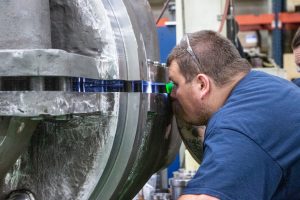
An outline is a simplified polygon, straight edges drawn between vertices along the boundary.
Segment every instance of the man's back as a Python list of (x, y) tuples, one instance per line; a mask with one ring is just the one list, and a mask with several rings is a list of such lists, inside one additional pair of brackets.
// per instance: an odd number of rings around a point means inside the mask
[(214, 114), (209, 123), (206, 132), (204, 144), (205, 153), (203, 162), (195, 178), (189, 185), (185, 193), (190, 194), (204, 193), (224, 199), (300, 199), (300, 91), (298, 87), (285, 80), (274, 77), (261, 72), (252, 71), (243, 79), (239, 83), (234, 89), (224, 105), (218, 112)]

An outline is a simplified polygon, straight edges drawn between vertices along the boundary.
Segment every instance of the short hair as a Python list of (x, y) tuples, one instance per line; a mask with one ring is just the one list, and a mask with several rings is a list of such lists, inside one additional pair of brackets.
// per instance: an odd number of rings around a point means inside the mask
[[(197, 32), (193, 33), (187, 35), (186, 39), (183, 39), (172, 51), (168, 57), (167, 66), (169, 66), (175, 60), (179, 66), (180, 71), (185, 78), (187, 82), (192, 81), (195, 76), (200, 73), (203, 73), (209, 76), (215, 81), (216, 85), (221, 86), (225, 84), (230, 82), (234, 76), (242, 72), (246, 73), (250, 71), (251, 67), (247, 60), (243, 59), (240, 55), (238, 51), (231, 41), (217, 33), (213, 31), (207, 30)], [(197, 63), (188, 51), (188, 45), (187, 40), (189, 40), (189, 43), (196, 57)]]
[(293, 50), (300, 46), (300, 29), (299, 27), (293, 38), (291, 46)]

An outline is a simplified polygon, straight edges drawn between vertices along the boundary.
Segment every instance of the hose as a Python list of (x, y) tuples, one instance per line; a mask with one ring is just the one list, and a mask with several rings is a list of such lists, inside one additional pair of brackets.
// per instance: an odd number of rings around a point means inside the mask
[(164, 7), (163, 7), (161, 12), (156, 22), (156, 26), (157, 25), (165, 12), (167, 8), (167, 7), (171, 0), (167, 0), (164, 5)]
[(224, 8), (224, 12), (222, 16), (221, 23), (219, 28), (218, 33), (221, 33), (223, 29), (223, 27), (227, 18), (228, 14), (229, 4), (230, 6), (230, 0), (226, 0), (225, 6)]

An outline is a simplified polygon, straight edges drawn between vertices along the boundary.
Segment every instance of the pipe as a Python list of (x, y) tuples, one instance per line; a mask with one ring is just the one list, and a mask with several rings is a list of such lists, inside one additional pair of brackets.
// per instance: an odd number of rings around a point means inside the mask
[(156, 26), (158, 24), (161, 18), (165, 12), (167, 8), (167, 7), (171, 0), (167, 0), (165, 3), (163, 8), (156, 22)]
[(221, 23), (219, 28), (218, 33), (221, 33), (223, 29), (223, 27), (227, 19), (228, 15), (228, 11), (230, 0), (226, 0), (226, 1), (223, 14), (222, 16)]

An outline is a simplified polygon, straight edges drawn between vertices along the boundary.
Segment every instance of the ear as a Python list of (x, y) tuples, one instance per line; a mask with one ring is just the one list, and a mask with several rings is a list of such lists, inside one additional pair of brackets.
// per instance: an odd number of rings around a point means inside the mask
[(211, 85), (210, 78), (205, 74), (198, 74), (196, 77), (196, 82), (198, 89), (199, 87), (200, 93), (200, 98), (202, 99), (208, 95), (211, 89)]

